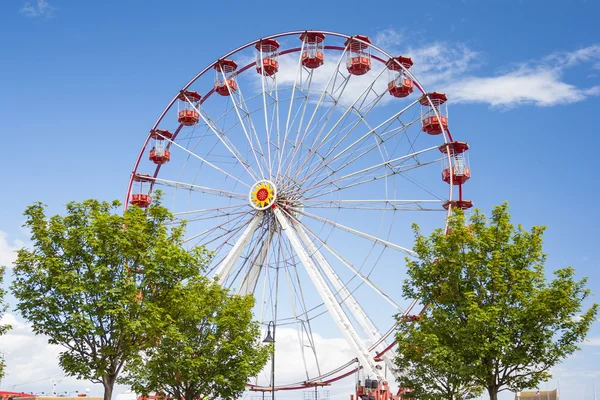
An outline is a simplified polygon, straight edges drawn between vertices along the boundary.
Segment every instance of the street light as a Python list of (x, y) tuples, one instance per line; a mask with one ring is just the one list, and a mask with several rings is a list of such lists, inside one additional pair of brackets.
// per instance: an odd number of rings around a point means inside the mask
[[(275, 325), (274, 321), (270, 321), (268, 325), (268, 331), (263, 343), (273, 343), (273, 349), (271, 370), (272, 368), (271, 375), (271, 382), (272, 400), (276, 399), (275, 398), (275, 380), (274, 382), (275, 374), (275, 352), (274, 354), (275, 346)], [(273, 330), (273, 334), (271, 336), (271, 325)]]

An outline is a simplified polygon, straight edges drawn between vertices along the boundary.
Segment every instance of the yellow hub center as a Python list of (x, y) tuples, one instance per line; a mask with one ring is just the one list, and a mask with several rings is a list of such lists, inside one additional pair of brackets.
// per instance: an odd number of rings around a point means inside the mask
[(261, 180), (253, 185), (250, 191), (249, 197), (250, 203), (252, 207), (258, 210), (265, 210), (274, 205), (275, 203), (277, 191), (275, 185), (271, 181), (265, 180)]

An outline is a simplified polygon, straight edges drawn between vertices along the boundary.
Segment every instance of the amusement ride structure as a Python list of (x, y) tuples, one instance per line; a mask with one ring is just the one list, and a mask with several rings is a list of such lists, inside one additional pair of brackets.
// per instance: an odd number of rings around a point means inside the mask
[[(411, 222), (416, 222), (427, 228), (444, 227), (446, 216), (454, 208), (469, 209), (473, 203), (463, 198), (463, 186), (471, 175), (467, 156), (469, 144), (458, 141), (450, 134), (446, 94), (426, 91), (412, 73), (413, 59), (389, 53), (372, 43), (368, 36), (319, 31), (297, 31), (272, 35), (248, 43), (214, 60), (177, 92), (149, 131), (134, 166), (127, 191), (127, 203), (148, 208), (157, 189), (164, 192), (163, 202), (187, 228), (186, 246), (204, 245), (215, 252), (207, 273), (236, 293), (256, 296), (255, 317), (272, 332), (278, 366), (277, 382), (268, 370), (248, 384), (250, 390), (261, 391), (305, 389), (329, 385), (362, 370), (362, 381), (357, 386), (356, 397), (386, 399), (402, 395), (402, 389), (391, 392), (386, 383), (396, 380), (394, 334), (397, 324), (415, 322), (425, 306), (416, 299), (406, 300), (401, 297), (405, 257), (413, 257)], [(197, 49), (209, 52), (214, 42)]]

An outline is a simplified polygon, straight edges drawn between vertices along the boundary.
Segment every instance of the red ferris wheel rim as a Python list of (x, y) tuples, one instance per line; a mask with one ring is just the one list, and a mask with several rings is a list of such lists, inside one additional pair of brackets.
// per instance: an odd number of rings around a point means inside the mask
[[(170, 109), (174, 106), (176, 101), (180, 98), (182, 92), (187, 90), (200, 78), (211, 71), (221, 62), (250, 47), (258, 45), (262, 42), (273, 41), (278, 38), (305, 34), (328, 35), (336, 37), (345, 38), (347, 43), (349, 39), (362, 43), (375, 50), (389, 59), (384, 59), (375, 55), (370, 56), (376, 60), (385, 65), (393, 61), (413, 81), (415, 86), (421, 93), (423, 101), (429, 103), (434, 110), (436, 110), (427, 92), (415, 76), (393, 55), (369, 41), (365, 41), (361, 35), (355, 36), (329, 31), (307, 30), (280, 33), (264, 37), (247, 43), (223, 55), (208, 65), (197, 74), (175, 94), (173, 98), (162, 112), (150, 130), (135, 162), (129, 181), (125, 203), (126, 209), (130, 197), (133, 183), (136, 179), (138, 168), (150, 141), (156, 135), (157, 129)], [(316, 382), (327, 384), (343, 378), (357, 371), (356, 367), (348, 372), (347, 367), (353, 364), (354, 360), (350, 360), (343, 370), (334, 369), (335, 373), (328, 372), (308, 381), (276, 386), (275, 390), (294, 390), (314, 387)], [(453, 140), (449, 130), (445, 128), (442, 132), (444, 144), (448, 145)], [(250, 69), (256, 65), (256, 60), (240, 68), (236, 74), (236, 76)], [(300, 46), (280, 51), (279, 55), (294, 53), (300, 51)], [(337, 46), (323, 46), (324, 50), (344, 51), (345, 47)], [(213, 87), (199, 101), (204, 102), (215, 92)], [(183, 127), (181, 123), (172, 134), (171, 139), (175, 139)], [(263, 386), (249, 385), (251, 390), (264, 390), (269, 388)], [(153, 177), (157, 178), (162, 165), (156, 165)], [(382, 341), (389, 337), (393, 331), (393, 327), (381, 337)], [(453, 185), (449, 184), (449, 200), (453, 199)], [(406, 316), (411, 311), (417, 300), (405, 311)], [(449, 215), (452, 207), (447, 210)], [(386, 351), (392, 348), (392, 343)], [(321, 381), (324, 377), (329, 379)], [(381, 351), (378, 355), (385, 353)]]

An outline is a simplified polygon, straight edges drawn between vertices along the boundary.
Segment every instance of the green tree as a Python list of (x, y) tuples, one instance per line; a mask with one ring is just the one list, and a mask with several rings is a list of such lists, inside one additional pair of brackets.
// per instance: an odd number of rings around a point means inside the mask
[(138, 352), (153, 343), (168, 322), (163, 317), (173, 294), (173, 290), (181, 281), (200, 274), (208, 254), (204, 248), (195, 248), (188, 252), (182, 247), (184, 228), (183, 224), (172, 224), (173, 216), (157, 201), (146, 211), (132, 206), (122, 215), (118, 200), (110, 203), (91, 200), (66, 204), (66, 216), (46, 217), (44, 205), (37, 203), (27, 208), (25, 225), (31, 232), (32, 249), (20, 249), (14, 269), (15, 279), (11, 288), (17, 300), (17, 308), (31, 324), (35, 333), (47, 335), (49, 343), (63, 346), (64, 350), (59, 356), (59, 364), (68, 375), (104, 384), (104, 400), (111, 400), (113, 387), (126, 362), (137, 356)]
[[(4, 276), (5, 270), (5, 266), (0, 266), (0, 320), (3, 316), (5, 311), (7, 310), (8, 306), (4, 301), (4, 297), (6, 294), (6, 290), (2, 287)], [(5, 375), (5, 361), (2, 355), (0, 353), (0, 382)], [(5, 334), (9, 330), (11, 329), (11, 326), (7, 324), (1, 325), (0, 323), (0, 336)]]
[(590, 294), (586, 286), (586, 279), (576, 280), (574, 268), (568, 267), (555, 271), (553, 280), (547, 280), (543, 270), (546, 257), (542, 250), (543, 227), (533, 227), (529, 233), (521, 226), (512, 226), (507, 203), (494, 208), (489, 220), (477, 210), (468, 221), (461, 210), (455, 211), (449, 221), (449, 232), (437, 229), (429, 237), (423, 236), (415, 224), (417, 260), (408, 260), (408, 278), (402, 288), (406, 296), (421, 298), (428, 308), (419, 320), (410, 324), (402, 323), (396, 338), (401, 350), (397, 363), (400, 370), (406, 374), (400, 381), (426, 397), (454, 399), (472, 397), (481, 389), (487, 390), (491, 400), (496, 400), (498, 392), (508, 389), (513, 390), (535, 387), (550, 377), (549, 369), (577, 350), (597, 315), (597, 304), (582, 312), (584, 302)]
[(270, 346), (265, 346), (260, 343), (259, 323), (252, 321), (253, 297), (232, 295), (215, 282), (203, 277), (198, 277), (191, 280), (182, 289), (179, 298), (172, 304), (170, 320), (174, 322), (164, 331), (164, 335), (156, 346), (145, 351), (138, 362), (129, 363), (126, 368), (129, 375), (122, 382), (130, 384), (135, 392), (147, 394), (152, 392), (161, 393), (169, 398), (191, 400), (202, 398), (216, 399), (214, 398), (230, 399), (238, 397), (244, 392), (249, 377), (256, 376), (267, 362), (270, 352)]

